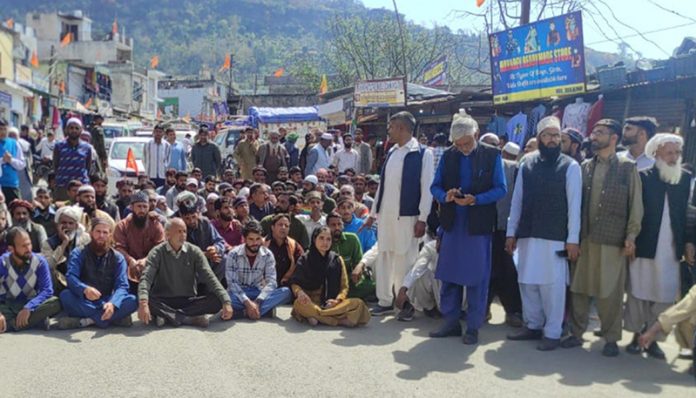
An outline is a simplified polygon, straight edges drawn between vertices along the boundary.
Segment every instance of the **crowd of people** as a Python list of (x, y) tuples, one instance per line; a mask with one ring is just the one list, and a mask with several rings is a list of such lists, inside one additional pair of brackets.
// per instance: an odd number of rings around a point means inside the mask
[[(3, 153), (0, 214), (0, 332), (36, 327), (66, 329), (132, 325), (134, 312), (143, 324), (207, 326), (215, 313), (223, 320), (272, 318), (278, 305), (292, 305), (292, 317), (306, 324), (353, 327), (366, 325), (372, 317), (395, 313), (399, 321), (411, 321), (417, 312), (441, 322), (429, 335), (433, 338), (460, 336), (465, 344), (477, 344), (481, 327), (491, 318), (490, 306), (497, 298), (505, 309), (507, 325), (519, 329), (507, 337), (511, 340), (536, 340), (541, 351), (582, 346), (590, 315), (596, 309), (602, 327), (594, 332), (605, 340), (602, 355), (616, 357), (623, 329), (634, 335), (625, 351), (665, 359), (658, 343), (677, 325), (677, 340), (683, 350), (693, 350), (696, 295), (691, 276), (696, 256), (696, 214), (692, 210), (693, 177), (682, 163), (682, 137), (659, 132), (655, 118), (634, 116), (623, 123), (610, 119), (598, 120), (586, 137), (572, 129), (563, 129), (555, 116), (542, 118), (524, 149), (495, 134), (481, 134), (477, 121), (464, 113), (455, 114), (448, 136), (441, 133), (432, 138), (414, 136), (417, 121), (409, 112), (399, 112), (389, 118), (389, 145), (381, 157), (359, 129), (350, 135), (315, 130), (306, 135), (303, 149), (297, 148), (298, 134), (281, 129), (265, 133), (267, 141), (260, 140), (258, 129), (248, 128), (235, 148), (236, 169), (223, 169), (219, 148), (209, 141), (209, 129), (201, 127), (195, 144), (187, 148), (166, 124), (156, 124), (144, 155), (145, 172), (135, 179), (121, 178), (114, 196), (107, 192), (106, 161), (98, 124), (87, 140), (79, 118), (66, 121), (66, 139), (53, 143), (53, 151), (23, 145), (17, 132), (0, 119), (0, 149)], [(50, 157), (53, 168), (47, 187), (25, 190), (27, 161), (34, 151)]]

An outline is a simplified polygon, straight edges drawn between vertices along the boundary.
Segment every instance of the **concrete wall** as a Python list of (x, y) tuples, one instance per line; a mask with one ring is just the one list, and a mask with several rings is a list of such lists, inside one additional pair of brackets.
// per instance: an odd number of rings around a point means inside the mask
[(14, 80), (14, 71), (13, 48), (13, 35), (7, 31), (3, 30), (0, 30), (0, 78), (4, 78), (10, 80)]

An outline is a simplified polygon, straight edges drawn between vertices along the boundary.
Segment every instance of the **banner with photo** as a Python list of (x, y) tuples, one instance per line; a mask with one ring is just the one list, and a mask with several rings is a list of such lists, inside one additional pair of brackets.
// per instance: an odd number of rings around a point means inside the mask
[(444, 55), (427, 65), (424, 69), (423, 76), (423, 84), (426, 86), (443, 86), (447, 85), (447, 78), (448, 64), (447, 57), (448, 56)]

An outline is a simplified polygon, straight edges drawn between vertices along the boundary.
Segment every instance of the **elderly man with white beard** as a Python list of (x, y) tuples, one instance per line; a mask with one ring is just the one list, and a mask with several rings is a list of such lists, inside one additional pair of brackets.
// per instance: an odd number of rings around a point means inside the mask
[[(639, 335), (649, 326), (655, 323), (659, 315), (674, 303), (679, 293), (680, 279), (680, 259), (685, 255), (688, 263), (694, 264), (695, 242), (695, 235), (687, 232), (686, 224), (690, 187), (691, 173), (681, 169), (683, 140), (680, 136), (672, 134), (657, 134), (646, 144), (645, 155), (655, 161), (654, 167), (640, 172), (644, 210), (641, 231), (636, 240), (636, 258), (631, 261), (629, 267), (629, 279), (627, 300), (624, 315), (624, 328), (634, 334), (632, 342), (626, 347), (626, 351), (633, 354), (638, 354), (643, 350), (639, 344)], [(665, 355), (654, 340), (645, 350), (647, 354), (655, 358), (664, 359)], [(657, 340), (664, 340), (665, 336), (661, 333)]]

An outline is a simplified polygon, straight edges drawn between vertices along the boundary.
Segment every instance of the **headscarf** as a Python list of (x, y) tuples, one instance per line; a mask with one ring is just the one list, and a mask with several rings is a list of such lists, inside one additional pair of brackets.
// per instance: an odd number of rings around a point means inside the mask
[(18, 208), (19, 207), (24, 207), (31, 213), (34, 209), (34, 207), (32, 203), (28, 201), (20, 199), (15, 199), (10, 203), (9, 208), (10, 213), (12, 213), (14, 209)]
[(651, 159), (655, 159), (657, 150), (663, 145), (667, 143), (675, 143), (682, 147), (684, 142), (682, 137), (678, 135), (669, 133), (658, 133), (649, 140), (646, 145), (645, 150), (645, 155)]
[(561, 123), (559, 119), (555, 116), (551, 115), (543, 118), (538, 122), (537, 127), (537, 135), (541, 134), (544, 130), (549, 129), (553, 129), (559, 132), (561, 131)]
[(327, 231), (329, 227), (319, 227), (313, 231), (311, 239), (311, 245), (308, 252), (303, 255), (298, 261), (296, 270), (290, 283), (299, 285), (304, 291), (312, 291), (323, 287), (322, 298), (322, 304), (328, 299), (333, 299), (337, 297), (340, 289), (342, 270), (340, 259), (335, 252), (330, 250), (323, 256), (316, 246), (316, 240), (319, 234), (323, 231)]
[(77, 206), (63, 206), (56, 211), (54, 219), (55, 223), (59, 224), (61, 216), (65, 216), (71, 219), (77, 223), (79, 223), (82, 217), (83, 209)]

